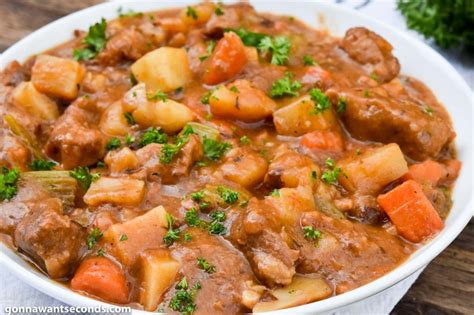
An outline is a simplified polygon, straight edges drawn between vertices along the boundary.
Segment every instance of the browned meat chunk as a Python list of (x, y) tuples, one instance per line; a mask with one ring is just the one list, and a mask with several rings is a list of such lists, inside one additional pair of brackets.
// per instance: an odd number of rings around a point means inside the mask
[(241, 19), (244, 17), (249, 17), (249, 15), (255, 15), (255, 11), (249, 4), (243, 3), (239, 3), (228, 7), (222, 12), (225, 14), (219, 15), (213, 14), (205, 26), (204, 31), (207, 35), (217, 36), (222, 34), (225, 29), (236, 29), (241, 27)]
[[(201, 287), (196, 294), (195, 303), (197, 305), (195, 314), (236, 314), (248, 311), (243, 305), (243, 293), (247, 289), (246, 282), (255, 282), (255, 278), (249, 264), (241, 254), (221, 239), (210, 235), (205, 231), (198, 229), (190, 229), (186, 231), (192, 236), (191, 242), (178, 243), (176, 248), (172, 249), (172, 254), (173, 258), (180, 262), (182, 267), (181, 272), (186, 278), (190, 287), (199, 281), (201, 283)], [(212, 272), (208, 273), (198, 266), (198, 258), (203, 258), (216, 269)], [(165, 296), (165, 301), (172, 297), (175, 293), (175, 289), (170, 289)]]
[(25, 170), (28, 163), (30, 159), (30, 153), (28, 148), (19, 140), (6, 132), (4, 129), (0, 129), (0, 166), (15, 167), (19, 168), (21, 170)]
[[(337, 93), (329, 92), (333, 102), (337, 102), (338, 96), (346, 99), (347, 107), (342, 117), (346, 127), (353, 137), (364, 140), (378, 141), (384, 143), (398, 143), (405, 154), (416, 160), (424, 160), (430, 157), (435, 158), (440, 152), (455, 136), (447, 116), (443, 108), (435, 101), (428, 105), (420, 100), (409, 90), (415, 87), (408, 82), (403, 86), (397, 79), (388, 84), (366, 90), (354, 89)], [(427, 89), (422, 92), (431, 94)], [(425, 100), (429, 99), (429, 95), (425, 95)]]
[(147, 38), (140, 32), (133, 28), (126, 28), (113, 35), (107, 43), (106, 48), (98, 56), (98, 60), (106, 64), (115, 64), (123, 59), (136, 60), (143, 56), (149, 49), (147, 43)]
[(30, 256), (37, 263), (53, 278), (60, 278), (68, 275), (78, 256), (83, 240), (83, 235), (82, 228), (77, 224), (71, 221), (68, 216), (63, 215), (60, 201), (54, 198), (38, 202), (33, 210), (21, 220), (16, 229), (14, 236), (15, 245)]
[(45, 152), (52, 158), (62, 163), (65, 169), (71, 169), (77, 166), (84, 166), (93, 164), (103, 157), (104, 153), (105, 140), (97, 127), (96, 115), (77, 106), (73, 103), (56, 122), (45, 147)]
[(354, 60), (360, 64), (370, 66), (369, 73), (374, 73), (379, 81), (380, 82), (387, 82), (389, 81), (398, 75), (400, 68), (399, 62), (392, 54), (392, 46), (385, 39), (373, 32), (363, 27), (356, 27), (348, 30), (340, 45), (349, 55)]

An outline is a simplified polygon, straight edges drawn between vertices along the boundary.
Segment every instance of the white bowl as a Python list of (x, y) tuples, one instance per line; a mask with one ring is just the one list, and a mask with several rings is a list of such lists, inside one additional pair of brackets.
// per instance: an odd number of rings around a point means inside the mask
[[(380, 278), (355, 290), (324, 300), (281, 311), (273, 312), (280, 314), (310, 313), (312, 314), (334, 310), (371, 296), (388, 288), (404, 279), (426, 265), (451, 243), (467, 224), (474, 212), (473, 191), (473, 127), (472, 92), (460, 76), (448, 62), (435, 51), (423, 43), (389, 26), (344, 7), (321, 2), (273, 1), (250, 1), (259, 11), (291, 15), (304, 21), (314, 27), (327, 27), (332, 34), (342, 36), (347, 29), (354, 26), (365, 26), (386, 38), (395, 48), (394, 53), (402, 64), (401, 72), (419, 79), (429, 86), (440, 101), (445, 105), (451, 116), (457, 136), (456, 143), (458, 150), (458, 158), (464, 163), (453, 193), (453, 207), (442, 232), (435, 238), (415, 252), (407, 261), (391, 272)], [(125, 9), (132, 9), (136, 11), (148, 11), (181, 6), (196, 3), (196, 1), (148, 1), (110, 2), (91, 7), (62, 18), (38, 30), (12, 46), (0, 56), (0, 69), (5, 67), (8, 62), (14, 60), (24, 61), (28, 57), (71, 39), (74, 29), (85, 29), (102, 18), (111, 19), (117, 17), (117, 9), (121, 6)], [(0, 243), (0, 262), (20, 279), (39, 290), (55, 298), (74, 306), (104, 306), (111, 305), (78, 294), (50, 279), (32, 267), (10, 249)], [(321, 25), (320, 16), (324, 16), (325, 25)]]

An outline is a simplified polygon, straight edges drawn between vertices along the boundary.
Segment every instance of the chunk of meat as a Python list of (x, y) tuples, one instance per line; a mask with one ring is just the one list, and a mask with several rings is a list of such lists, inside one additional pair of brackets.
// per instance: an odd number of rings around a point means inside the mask
[(455, 136), (448, 117), (443, 108), (436, 102), (429, 105), (419, 101), (413, 96), (409, 89), (413, 88), (409, 82), (405, 82), (405, 87), (399, 80), (363, 91), (357, 88), (335, 93), (333, 89), (328, 94), (335, 105), (339, 97), (345, 97), (347, 105), (342, 117), (346, 127), (353, 137), (364, 140), (378, 141), (384, 143), (396, 142), (401, 148), (403, 153), (416, 160), (424, 160), (428, 158), (436, 158), (440, 152)]
[(17, 138), (7, 133), (5, 129), (0, 129), (0, 166), (15, 167), (19, 168), (21, 170), (26, 170), (28, 164), (30, 160), (30, 152), (28, 148)]
[(256, 15), (254, 8), (250, 5), (246, 3), (238, 3), (233, 5), (226, 7), (222, 15), (213, 14), (206, 24), (204, 28), (204, 33), (210, 36), (219, 36), (227, 29), (236, 29), (241, 27), (241, 20), (244, 18), (248, 18)]
[(379, 81), (380, 82), (388, 82), (397, 76), (400, 70), (400, 66), (398, 60), (392, 54), (393, 47), (383, 38), (375, 33), (363, 27), (356, 27), (348, 30), (345, 35), (340, 45), (349, 55), (355, 61), (363, 65), (369, 66), (369, 73), (374, 73)]
[(93, 112), (87, 111), (73, 104), (68, 107), (64, 113), (56, 122), (49, 138), (45, 146), (45, 152), (54, 159), (61, 162), (65, 169), (71, 169), (77, 166), (85, 166), (93, 164), (104, 156), (105, 139), (101, 133), (97, 128), (97, 117)]
[(3, 70), (0, 76), (0, 84), (7, 86), (15, 86), (21, 83), (22, 82), (27, 80), (28, 76), (25, 69), (24, 68), (18, 61), (13, 61), (9, 63), (8, 63), (4, 69)]
[(249, 63), (243, 70), (238, 78), (250, 81), (252, 86), (263, 91), (268, 94), (270, 92), (272, 84), (276, 81), (284, 77), (286, 71), (286, 67), (271, 64)]
[(133, 61), (138, 59), (148, 52), (150, 50), (147, 44), (148, 40), (141, 32), (132, 27), (130, 28), (126, 28), (120, 31), (109, 39), (105, 48), (97, 57), (100, 62), (113, 65), (124, 59)]
[[(338, 220), (325, 215), (317, 211), (304, 213), (301, 218), (301, 226), (311, 226), (321, 232), (322, 236), (317, 242), (317, 247), (313, 240), (305, 240), (301, 229), (298, 240), (300, 255), (297, 271), (301, 273), (316, 273), (328, 279), (335, 286), (337, 294), (343, 293), (375, 279), (385, 274), (400, 264), (414, 248), (400, 239), (388, 233), (383, 229), (364, 224), (354, 223), (347, 220)], [(337, 272), (343, 270), (345, 272)]]
[[(186, 279), (190, 288), (199, 281), (202, 284), (195, 297), (196, 310), (194, 314), (235, 314), (248, 312), (248, 309), (242, 304), (245, 302), (244, 291), (248, 290), (247, 282), (256, 282), (256, 281), (249, 264), (242, 255), (225, 241), (217, 237), (211, 236), (205, 231), (193, 228), (185, 231), (192, 236), (192, 241), (176, 243), (176, 247), (172, 248), (172, 257), (182, 265), (181, 272)], [(211, 265), (215, 266), (215, 272), (211, 273), (207, 273), (198, 266), (198, 258), (205, 258)], [(164, 300), (167, 301), (173, 297), (176, 291), (174, 287), (166, 293)]]
[(37, 203), (34, 209), (23, 218), (18, 225), (15, 231), (14, 237), (15, 245), (30, 256), (40, 266), (46, 271), (51, 278), (61, 278), (69, 274), (79, 255), (81, 244), (85, 244), (83, 240), (84, 234), (81, 227), (76, 223), (71, 221), (69, 217), (62, 214), (62, 208), (60, 200), (53, 198)]

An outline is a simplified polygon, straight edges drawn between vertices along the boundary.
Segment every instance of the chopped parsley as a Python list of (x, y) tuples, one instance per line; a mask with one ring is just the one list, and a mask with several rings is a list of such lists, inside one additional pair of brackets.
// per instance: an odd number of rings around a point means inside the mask
[(110, 151), (113, 150), (117, 149), (121, 147), (121, 143), (120, 139), (114, 137), (109, 140), (106, 145), (106, 150)]
[(231, 87), (230, 88), (231, 91), (236, 93), (240, 93), (240, 92), (236, 86), (235, 85)]
[(207, 45), (206, 54), (201, 56), (199, 56), (199, 60), (202, 61), (206, 60), (209, 56), (210, 57), (216, 45), (216, 41), (212, 40), (210, 40)]
[(17, 191), (17, 184), (20, 174), (19, 170), (15, 168), (9, 169), (5, 167), (0, 167), (0, 201), (6, 200), (10, 200), (16, 195)]
[(74, 170), (69, 172), (69, 175), (77, 180), (78, 182), (84, 190), (88, 190), (92, 182), (93, 182), (100, 178), (100, 173), (90, 173), (89, 168), (86, 166), (79, 166), (74, 169)]
[(195, 192), (190, 194), (190, 195), (192, 199), (192, 200), (197, 202), (201, 201), (204, 197), (205, 192), (202, 189), (201, 191)]
[(197, 12), (192, 6), (188, 6), (186, 12), (186, 16), (193, 18), (195, 20), (199, 19), (198, 18), (198, 16)]
[(225, 234), (226, 233), (226, 229), (224, 225), (221, 223), (226, 220), (226, 216), (225, 212), (221, 211), (214, 211), (216, 212), (212, 212), (208, 215), (210, 216), (212, 220), (208, 228), (210, 234), (221, 235)]
[(281, 196), (280, 195), (279, 189), (273, 189), (270, 194), (270, 196), (277, 197)]
[(125, 137), (124, 141), (127, 146), (132, 145), (135, 141), (135, 137), (129, 134), (128, 133)]
[(208, 138), (204, 135), (203, 142), (203, 147), (204, 155), (210, 160), (211, 160), (215, 161), (220, 159), (232, 146), (230, 143), (225, 142), (221, 142)]
[(314, 111), (314, 113), (320, 113), (330, 108), (331, 105), (329, 99), (321, 90), (317, 88), (314, 88), (309, 91), (309, 94), (311, 98), (315, 104)]
[(195, 227), (199, 227), (202, 226), (202, 221), (199, 217), (199, 215), (196, 209), (195, 208), (191, 208), (186, 212), (184, 222), (189, 226)]
[(304, 65), (310, 66), (314, 66), (317, 65), (317, 64), (311, 56), (307, 55), (306, 54), (303, 58), (303, 61)]
[(262, 39), (259, 43), (257, 47), (262, 52), (271, 52), (272, 54), (271, 63), (277, 65), (284, 65), (288, 61), (291, 44), (288, 38), (284, 36), (280, 36), (273, 38), (267, 36)]
[(217, 189), (217, 191), (222, 199), (224, 200), (224, 202), (230, 205), (233, 204), (238, 201), (238, 200), (240, 196), (239, 192), (235, 191), (223, 186), (218, 186)]
[(192, 240), (192, 235), (188, 233), (185, 233), (184, 236), (184, 240), (188, 242)]
[(93, 248), (98, 241), (102, 238), (103, 234), (101, 230), (97, 227), (94, 227), (89, 234), (86, 240), (87, 247), (89, 250)]
[(39, 159), (35, 159), (37, 160), (33, 160), (32, 163), (29, 164), (29, 168), (34, 171), (48, 170), (52, 170), (57, 164), (56, 162)]
[(241, 144), (247, 145), (251, 143), (251, 141), (248, 137), (248, 136), (245, 135), (241, 137), (239, 141), (240, 141)]
[(272, 98), (276, 98), (286, 96), (297, 96), (299, 95), (298, 91), (301, 87), (301, 83), (298, 81), (292, 81), (291, 78), (292, 75), (290, 73), (286, 73), (285, 77), (276, 81), (272, 84), (270, 95)]
[(143, 16), (143, 13), (141, 12), (137, 12), (131, 9), (128, 9), (127, 12), (124, 11), (122, 7), (119, 7), (117, 11), (118, 14), (120, 18), (131, 17), (139, 17)]
[(433, 114), (433, 110), (430, 106), (426, 105), (425, 106), (423, 109), (423, 112), (430, 116), (434, 115)]
[(89, 27), (88, 33), (81, 43), (85, 46), (82, 48), (73, 50), (73, 58), (78, 61), (85, 60), (89, 60), (95, 58), (105, 47), (107, 39), (106, 38), (106, 33), (107, 23), (103, 17), (100, 22), (96, 23)]
[(187, 277), (183, 277), (181, 281), (176, 285), (176, 289), (175, 294), (172, 298), (169, 303), (169, 308), (175, 311), (185, 315), (191, 315), (196, 309), (196, 305), (194, 302), (195, 297), (198, 290), (202, 288), (200, 282), (195, 283), (192, 288), (189, 288), (186, 278)]
[(131, 126), (136, 124), (136, 122), (132, 115), (133, 114), (129, 112), (125, 112), (124, 114), (124, 118), (126, 119), (128, 124), (131, 125)]
[(216, 272), (216, 267), (208, 262), (205, 258), (201, 257), (198, 257), (197, 260), (197, 264), (199, 268), (203, 270), (207, 273), (211, 274), (215, 272)]
[(365, 97), (369, 97), (370, 95), (369, 91), (368, 90), (364, 90), (363, 95)]
[(224, 12), (221, 7), (216, 7), (214, 11), (214, 12), (217, 16), (221, 16), (225, 13)]
[(128, 236), (126, 234), (122, 234), (119, 239), (119, 241), (124, 241), (128, 240)]
[(167, 100), (167, 94), (159, 90), (158, 90), (153, 94), (147, 94), (147, 99), (150, 100), (156, 101), (158, 100), (164, 102)]
[(174, 222), (174, 218), (169, 214), (166, 214), (167, 226), (168, 230), (164, 237), (163, 238), (164, 243), (168, 246), (172, 245), (174, 242), (175, 241), (179, 239), (179, 235), (180, 231), (177, 229), (173, 229)]
[(304, 234), (304, 238), (314, 240), (318, 239), (321, 237), (321, 233), (320, 231), (315, 229), (311, 226), (304, 226), (303, 229)]
[(152, 128), (147, 130), (142, 136), (140, 142), (140, 147), (143, 147), (149, 144), (154, 143), (164, 144), (168, 141), (168, 137), (166, 133), (164, 133), (161, 129), (153, 128), (155, 127)]
[(100, 248), (97, 252), (97, 256), (103, 257), (105, 254), (105, 253), (104, 249)]
[(376, 73), (371, 73), (370, 78), (375, 81), (378, 82), (378, 77)]
[(334, 160), (330, 158), (326, 158), (326, 164), (327, 168), (323, 173), (320, 178), (325, 182), (329, 184), (333, 184), (333, 185), (337, 184), (337, 179), (342, 170), (341, 169), (340, 167), (336, 167), (335, 164)]
[(340, 114), (346, 112), (347, 102), (345, 97), (340, 97), (338, 98), (337, 109), (337, 113), (339, 113)]
[(96, 167), (101, 168), (105, 168), (106, 166), (104, 162), (103, 161), (99, 161), (96, 163)]
[[(160, 162), (163, 164), (170, 164), (176, 154), (181, 150), (188, 141), (189, 139), (188, 135), (190, 134), (189, 129), (188, 129), (183, 133), (184, 134), (177, 137), (175, 144), (171, 144), (167, 143), (162, 147), (160, 154)], [(192, 126), (191, 128), (191, 133), (194, 133), (193, 129), (192, 131)]]
[(226, 31), (232, 31), (238, 35), (241, 39), (245, 46), (248, 46), (257, 47), (264, 38), (270, 37), (270, 35), (259, 33), (251, 32), (243, 28), (238, 28), (240, 29), (229, 29)]
[(317, 172), (316, 171), (312, 171), (311, 174), (311, 179), (316, 180), (317, 178)]
[(138, 81), (133, 73), (131, 71), (130, 75), (129, 80), (130, 78), (130, 82), (132, 86), (132, 87), (138, 84)]

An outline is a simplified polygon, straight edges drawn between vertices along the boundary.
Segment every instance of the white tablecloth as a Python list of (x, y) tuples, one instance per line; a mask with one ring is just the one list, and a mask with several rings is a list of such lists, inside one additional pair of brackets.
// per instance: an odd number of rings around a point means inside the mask
[[(62, 305), (62, 303), (28, 286), (17, 279), (0, 265), (0, 307), (0, 314), (3, 314), (3, 306), (57, 306)], [(340, 310), (336, 314), (388, 314), (407, 291), (417, 278), (422, 271), (418, 271), (410, 277), (385, 291), (371, 297), (367, 299)], [(341, 5), (352, 7), (357, 9), (363, 13), (383, 21), (391, 25), (407, 31), (413, 36), (423, 40), (422, 36), (412, 31), (407, 30), (403, 17), (396, 10), (394, 1), (390, 0), (367, 1), (365, 0), (333, 0)], [(467, 55), (454, 50), (448, 51), (443, 51), (437, 48), (434, 44), (429, 44), (434, 48), (440, 52), (457, 70), (461, 74), (472, 89), (474, 88), (474, 60)]]

